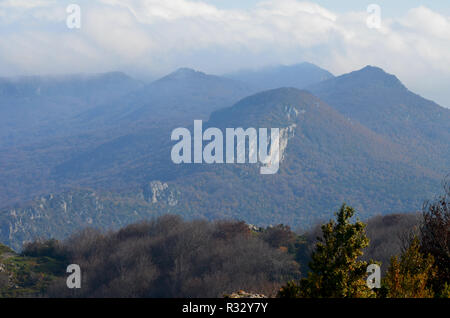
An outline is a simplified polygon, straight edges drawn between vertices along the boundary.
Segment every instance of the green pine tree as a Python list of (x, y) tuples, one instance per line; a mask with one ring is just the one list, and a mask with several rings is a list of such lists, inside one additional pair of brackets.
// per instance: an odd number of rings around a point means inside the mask
[(322, 226), (322, 230), (323, 236), (316, 245), (316, 249), (312, 256), (312, 260), (309, 265), (311, 270), (307, 278), (301, 280), (299, 291), (297, 296), (301, 297), (322, 298), (344, 298), (375, 297), (375, 293), (367, 287), (366, 282), (368, 263), (357, 259), (363, 254), (363, 249), (368, 246), (369, 240), (365, 233), (365, 224), (358, 221), (354, 223), (350, 222), (355, 212), (354, 209), (344, 204), (336, 215), (337, 221), (332, 220), (328, 223)]

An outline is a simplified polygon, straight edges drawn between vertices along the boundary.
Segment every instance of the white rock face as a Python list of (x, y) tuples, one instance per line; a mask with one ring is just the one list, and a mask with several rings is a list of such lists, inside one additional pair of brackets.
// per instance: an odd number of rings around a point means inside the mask
[(174, 192), (169, 189), (169, 185), (160, 181), (152, 181), (149, 186), (150, 187), (151, 195), (151, 203), (157, 203), (162, 201), (166, 201), (169, 205), (170, 206), (174, 206), (178, 204), (178, 200), (177, 200)]
[(288, 143), (289, 139), (295, 136), (295, 130), (297, 126), (295, 123), (285, 128), (280, 129), (279, 135), (279, 139), (270, 145), (269, 158), (268, 163), (264, 167), (270, 167), (273, 165), (277, 166), (283, 161), (285, 157), (285, 153)]
[[(264, 166), (268, 167), (276, 163), (277, 157), (279, 155), (279, 164), (283, 161), (285, 157), (285, 153), (288, 143), (289, 139), (293, 138), (295, 135), (295, 130), (298, 125), (294, 123), (284, 128), (280, 128), (279, 141), (279, 145), (275, 144), (270, 146), (270, 158), (269, 163)], [(288, 121), (294, 120), (301, 114), (307, 113), (305, 110), (298, 111), (295, 107), (287, 104), (284, 108), (284, 111), (287, 117)], [(278, 148), (278, 153), (276, 152)]]
[(67, 213), (67, 204), (65, 201), (61, 204), (61, 208), (63, 209), (64, 213)]
[(296, 124), (293, 124), (289, 126), (280, 130), (280, 150), (279, 148), (280, 154), (280, 162), (282, 162), (284, 158), (285, 154), (285, 151), (287, 147), (289, 139), (293, 138), (295, 135), (295, 130), (297, 126)]
[(153, 181), (152, 183), (151, 181), (150, 187), (152, 194), (152, 203), (156, 203), (158, 202), (158, 198), (161, 197), (162, 193), (168, 188), (168, 184), (167, 183), (163, 183), (159, 181)]
[(169, 206), (176, 206), (178, 203), (178, 201), (175, 196), (173, 192), (171, 192), (168, 198), (168, 202)]
[(295, 107), (290, 105), (286, 105), (284, 109), (285, 112), (287, 116), (288, 120), (294, 119), (298, 116), (299, 112), (298, 111)]

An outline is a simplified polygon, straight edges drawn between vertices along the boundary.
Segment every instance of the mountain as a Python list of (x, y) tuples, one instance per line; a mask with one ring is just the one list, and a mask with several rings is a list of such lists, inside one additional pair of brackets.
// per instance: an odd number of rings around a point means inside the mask
[(285, 87), (290, 87), (302, 89), (308, 86), (334, 77), (331, 73), (313, 64), (304, 62), (304, 63), (286, 66), (285, 65), (273, 66), (255, 70), (244, 70), (226, 75), (225, 76), (232, 79), (241, 81), (249, 84), (257, 90), (260, 91)]
[(108, 72), (110, 73), (92, 74), (77, 74), (54, 76), (28, 76), (12, 78), (0, 78), (0, 97), (27, 97), (46, 96), (44, 97), (54, 96), (75, 97), (95, 103), (111, 97), (106, 98), (105, 95), (118, 95), (125, 91), (131, 90), (138, 86), (138, 82), (122, 72)]
[[(100, 164), (115, 163), (114, 158), (128, 160), (146, 160), (141, 156), (156, 153), (162, 139), (168, 140), (165, 133), (162, 138), (158, 138), (158, 130), (168, 130), (199, 118), (207, 118), (212, 111), (230, 105), (251, 92), (245, 84), (235, 81), (183, 68), (147, 85), (135, 81), (121, 73), (116, 73), (87, 76), (69, 76), (53, 78), (40, 78), (34, 77), (3, 83), (6, 106), (0, 112), (4, 114), (0, 119), (6, 123), (0, 129), (0, 177), (3, 181), (0, 185), (0, 207), (8, 206), (16, 202), (28, 201), (35, 196), (53, 192), (67, 185), (77, 185), (77, 181), (69, 180), (68, 184), (58, 183), (50, 173), (56, 166), (64, 166), (64, 163), (72, 158), (80, 157), (77, 166), (90, 165), (90, 161), (98, 161), (98, 156), (82, 156), (91, 152), (104, 153), (108, 145), (114, 146), (111, 157), (101, 157)], [(130, 134), (142, 136), (137, 143), (126, 144)], [(128, 149), (131, 153), (123, 154), (123, 149)], [(68, 175), (77, 169), (67, 169)], [(113, 167), (113, 174), (120, 173)], [(14, 90), (9, 89), (13, 83)], [(91, 165), (99, 165), (95, 162)]]
[(184, 197), (189, 193), (189, 200), (181, 200), (177, 206), (180, 211), (198, 214), (202, 212), (213, 218), (225, 216), (247, 220), (252, 223), (283, 223), (298, 226), (310, 225), (327, 216), (344, 201), (356, 207), (362, 217), (367, 217), (378, 213), (383, 214), (399, 211), (413, 211), (420, 207), (423, 200), (432, 195), (438, 189), (441, 176), (430, 169), (417, 164), (414, 157), (408, 157), (404, 148), (359, 124), (348, 120), (334, 109), (307, 92), (291, 88), (283, 88), (260, 93), (244, 99), (230, 108), (220, 110), (212, 114), (209, 122), (204, 125), (223, 129), (227, 127), (281, 127), (281, 155), (283, 159), (278, 175), (259, 175), (259, 165), (188, 165), (172, 168), (172, 182)]
[[(45, 195), (19, 206), (3, 205), (0, 214), (1, 239), (22, 241), (37, 233), (62, 236), (76, 228), (91, 224), (105, 228), (126, 224), (134, 220), (164, 213), (174, 213), (190, 218), (222, 219), (227, 218), (242, 219), (253, 224), (264, 225), (282, 223), (304, 228), (326, 218), (344, 202), (354, 206), (362, 219), (379, 214), (417, 211), (424, 201), (437, 193), (441, 180), (449, 166), (446, 110), (408, 91), (399, 80), (379, 69), (369, 67), (360, 71), (328, 80), (308, 88), (312, 93), (294, 88), (280, 88), (265, 91), (239, 99), (239, 95), (251, 91), (245, 84), (183, 68), (159, 80), (93, 109), (75, 119), (98, 130), (95, 135), (81, 134), (59, 140), (49, 139), (44, 142), (16, 149), (0, 149), (1, 198), (22, 198), (50, 192), (55, 199), (48, 201)], [(281, 164), (278, 174), (260, 175), (261, 164), (174, 164), (171, 159), (171, 132), (174, 127), (188, 127), (192, 133), (193, 119), (204, 119), (204, 129), (215, 126), (225, 132), (225, 128), (280, 128)], [(64, 202), (72, 202), (70, 213), (64, 214)]]
[(241, 82), (217, 76), (207, 74), (187, 68), (180, 68), (174, 72), (155, 81), (111, 103), (107, 103), (85, 113), (80, 116), (81, 121), (93, 122), (97, 126), (99, 122), (111, 125), (121, 125), (130, 124), (135, 125), (140, 122), (150, 123), (163, 126), (167, 123), (175, 123), (190, 121), (197, 119), (207, 118), (212, 111), (231, 105), (240, 99), (254, 92), (249, 86)]
[(360, 70), (334, 78), (325, 81), (308, 87), (311, 92), (326, 102), (345, 116), (364, 125), (379, 134), (406, 147), (410, 155), (416, 157), (417, 161), (421, 164), (433, 167), (445, 175), (450, 167), (450, 110), (445, 108), (410, 91), (404, 86), (396, 76), (389, 74), (377, 67), (368, 66)]
[(0, 148), (10, 145), (16, 146), (21, 143), (35, 143), (37, 138), (41, 139), (51, 136), (66, 136), (70, 127), (60, 124), (66, 120), (95, 106), (115, 99), (139, 87), (141, 83), (120, 72), (113, 72), (101, 74), (87, 75), (38, 76), (11, 78), (0, 78)]
[[(174, 143), (169, 140), (170, 130), (156, 130), (147, 134), (135, 134), (119, 138), (92, 151), (80, 154), (57, 167), (54, 171), (61, 183), (72, 181), (81, 186), (100, 188), (111, 186), (131, 189), (150, 182), (160, 182), (166, 185), (163, 190), (176, 197), (176, 204), (160, 204), (159, 211), (175, 213), (189, 217), (224, 218), (224, 217), (242, 219), (255, 224), (283, 223), (303, 227), (308, 226), (326, 217), (344, 201), (356, 207), (362, 217), (401, 211), (414, 211), (438, 189), (441, 175), (429, 167), (418, 164), (415, 157), (409, 157), (407, 148), (346, 117), (308, 92), (291, 88), (281, 88), (256, 94), (241, 100), (233, 106), (213, 112), (209, 121), (204, 123), (204, 129), (215, 126), (225, 132), (225, 128), (234, 127), (281, 128), (282, 161), (279, 173), (272, 175), (260, 175), (260, 164), (215, 165), (199, 164), (174, 165), (170, 158), (171, 147)], [(152, 148), (148, 146), (150, 138), (161, 141), (160, 146)]]
[[(99, 104), (114, 100), (140, 87), (142, 83), (120, 72), (99, 74), (51, 76), (37, 76), (0, 79), (0, 208), (24, 200), (29, 200), (36, 195), (54, 191), (59, 188), (48, 177), (47, 171), (56, 163), (65, 160), (75, 152), (83, 151), (88, 147), (102, 143), (113, 135), (111, 131), (101, 132), (94, 126), (91, 130), (85, 129), (84, 125), (74, 123), (71, 119), (81, 113), (85, 112)], [(92, 131), (96, 131), (95, 137)]]

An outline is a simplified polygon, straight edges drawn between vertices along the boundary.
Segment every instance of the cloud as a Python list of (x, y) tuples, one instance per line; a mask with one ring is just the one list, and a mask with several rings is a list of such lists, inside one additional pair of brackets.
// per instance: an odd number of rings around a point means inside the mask
[(41, 7), (47, 7), (53, 4), (55, 4), (55, 0), (32, 0), (34, 1), (26, 0), (2, 0), (0, 3), (0, 8), (17, 9), (29, 9)]
[(250, 9), (222, 9), (200, 1), (176, 0), (78, 0), (82, 10), (82, 27), (79, 31), (69, 29), (64, 25), (67, 15), (65, 8), (70, 1), (28, 0), (0, 1), (0, 69), (6, 73), (1, 75), (74, 72), (98, 72), (116, 69), (162, 74), (181, 66), (188, 66), (214, 73), (220, 73), (241, 68), (249, 68), (281, 63), (288, 64), (306, 60), (322, 66), (338, 74), (351, 71), (369, 64), (380, 66), (397, 75), (411, 88), (450, 106), (450, 95), (443, 95), (444, 86), (450, 77), (450, 19), (424, 6), (411, 9), (403, 16), (382, 20), (381, 29), (369, 29), (366, 22), (369, 13), (357, 11), (337, 14), (312, 2), (289, 0), (271, 0), (262, 2)]

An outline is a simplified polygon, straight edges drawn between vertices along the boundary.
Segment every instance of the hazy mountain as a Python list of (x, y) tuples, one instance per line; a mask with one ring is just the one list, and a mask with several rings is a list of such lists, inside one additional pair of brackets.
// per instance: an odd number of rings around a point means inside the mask
[[(12, 238), (17, 227), (24, 233), (67, 233), (70, 227), (65, 219), (76, 218), (75, 227), (83, 227), (90, 216), (94, 225), (107, 228), (118, 223), (122, 225), (137, 217), (170, 212), (193, 218), (236, 218), (260, 225), (282, 223), (304, 227), (326, 218), (345, 201), (357, 209), (360, 217), (418, 210), (424, 200), (436, 193), (448, 167), (447, 110), (410, 92), (395, 77), (371, 67), (309, 87), (311, 91), (327, 100), (331, 106), (308, 92), (292, 88), (282, 88), (266, 91), (243, 98), (231, 107), (222, 107), (252, 90), (240, 82), (184, 69), (84, 113), (76, 119), (89, 126), (99, 129), (97, 135), (81, 134), (55, 142), (51, 140), (12, 152), (8, 149), (0, 153), (1, 198), (23, 198), (38, 193), (54, 193), (54, 199), (65, 189), (91, 187), (97, 193), (106, 191), (106, 200), (102, 195), (96, 200), (78, 190), (68, 191), (73, 199), (72, 216), (66, 215), (60, 223), (48, 222), (61, 212), (61, 204), (40, 203), (41, 198), (17, 208), (2, 208), (0, 219), (5, 237)], [(230, 127), (281, 128), (282, 159), (279, 174), (262, 176), (259, 172), (260, 164), (210, 165), (174, 165), (170, 159), (171, 146), (170, 135), (173, 127), (186, 126), (192, 131), (192, 120), (207, 118), (212, 111), (209, 121), (203, 123), (205, 129), (210, 126), (224, 129)], [(96, 202), (107, 202), (108, 210), (99, 209)]]
[[(409, 157), (406, 148), (347, 118), (309, 93), (291, 88), (283, 88), (264, 92), (245, 98), (233, 106), (214, 112), (209, 121), (204, 123), (204, 130), (209, 126), (221, 128), (224, 132), (226, 127), (278, 127), (282, 130), (283, 160), (278, 174), (266, 176), (259, 174), (259, 164), (253, 165), (174, 165), (170, 158), (169, 130), (130, 135), (101, 146), (94, 150), (77, 156), (57, 167), (55, 172), (60, 180), (78, 180), (81, 185), (101, 188), (107, 186), (132, 187), (152, 181), (161, 181), (167, 184), (162, 191), (173, 191), (177, 201), (176, 205), (162, 204), (161, 210), (192, 216), (201, 216), (209, 218), (220, 218), (225, 217), (240, 218), (252, 223), (286, 223), (298, 226), (306, 226), (326, 217), (344, 201), (355, 206), (363, 216), (400, 211), (413, 211), (439, 187), (440, 175), (428, 167), (417, 164), (415, 157)], [(161, 141), (160, 147), (150, 148), (150, 138)]]
[(119, 72), (89, 75), (39, 76), (0, 79), (0, 207), (24, 200), (30, 200), (33, 196), (54, 191), (60, 187), (48, 178), (48, 171), (57, 163), (90, 146), (105, 142), (114, 135), (109, 132), (100, 132), (93, 136), (84, 126), (76, 125), (70, 120), (74, 116), (96, 106), (116, 99), (120, 96), (140, 87), (143, 84)]
[(37, 138), (66, 135), (72, 128), (66, 125), (61, 125), (62, 122), (97, 105), (113, 100), (139, 87), (141, 83), (120, 72), (104, 73), (106, 74), (86, 75), (42, 76), (11, 78), (0, 78), (0, 148), (10, 145), (16, 146), (20, 143), (30, 143), (35, 142)]
[(170, 74), (110, 103), (105, 104), (81, 115), (81, 120), (96, 124), (100, 122), (110, 125), (119, 125), (130, 124), (135, 125), (140, 122), (150, 122), (154, 125), (163, 125), (167, 123), (191, 121), (195, 119), (207, 118), (212, 111), (231, 105), (240, 99), (254, 92), (248, 85), (241, 82), (203, 73), (187, 68), (181, 68)]
[[(231, 105), (251, 92), (243, 83), (183, 68), (149, 84), (143, 85), (120, 73), (107, 74), (96, 76), (70, 76), (53, 79), (30, 78), (19, 80), (11, 91), (10, 85), (4, 84), (4, 93), (14, 97), (8, 105), (17, 105), (3, 109), (5, 115), (0, 121), (5, 121), (6, 125), (0, 128), (0, 180), (0, 207), (19, 201), (28, 200), (35, 196), (54, 191), (63, 186), (50, 175), (50, 171), (72, 158), (79, 158), (75, 165), (80, 167), (85, 165), (96, 166), (99, 160), (103, 167), (100, 173), (105, 173), (104, 164), (111, 164), (112, 174), (122, 173), (116, 169), (117, 164), (116, 160), (127, 160), (129, 165), (134, 160), (153, 162), (142, 157), (152, 156), (159, 153), (160, 139), (166, 140), (171, 127), (181, 126), (198, 118), (207, 118), (211, 112), (219, 108)], [(138, 136), (138, 142), (128, 144), (130, 133)], [(66, 184), (76, 186), (80, 175), (74, 180), (68, 180)], [(69, 175), (79, 168), (64, 171)], [(106, 153), (111, 157), (102, 157)], [(124, 154), (126, 148), (129, 152)]]
[(74, 97), (87, 100), (94, 103), (97, 103), (106, 99), (122, 94), (137, 87), (139, 82), (133, 79), (121, 72), (109, 72), (111, 73), (93, 74), (79, 74), (55, 76), (34, 76), (10, 78), (0, 78), (0, 97), (22, 97), (53, 96)]
[(226, 215), (256, 223), (285, 223), (304, 226), (325, 217), (342, 203), (346, 202), (356, 207), (364, 217), (379, 213), (383, 214), (395, 211), (414, 211), (437, 189), (442, 176), (425, 167), (418, 165), (414, 157), (408, 157), (404, 148), (357, 123), (350, 121), (328, 105), (304, 91), (284, 88), (260, 93), (244, 99), (232, 107), (213, 113), (207, 126), (220, 127), (278, 127), (282, 129), (282, 144), (286, 145), (282, 155), (283, 160), (278, 174), (267, 176), (259, 174), (258, 165), (218, 165), (209, 167), (205, 165), (185, 166), (172, 171), (172, 175), (178, 175), (173, 182), (183, 194), (190, 194), (188, 202), (180, 200), (180, 211), (198, 213), (204, 210), (208, 216), (220, 217)]
[(393, 75), (388, 74), (378, 67), (367, 66), (361, 70), (347, 74), (313, 85), (308, 88), (314, 94), (332, 106), (345, 116), (364, 125), (374, 131), (408, 148), (409, 155), (417, 157), (418, 162), (441, 170), (445, 174), (450, 166), (450, 110), (442, 107), (410, 91)]
[(304, 63), (287, 66), (282, 65), (278, 66), (267, 67), (255, 70), (244, 70), (226, 75), (224, 76), (247, 83), (259, 91), (285, 87), (291, 87), (301, 89), (311, 85), (334, 77), (331, 73), (313, 64), (304, 62)]

